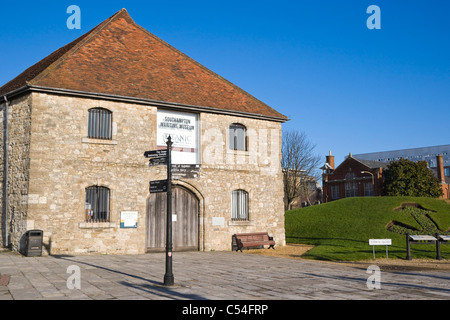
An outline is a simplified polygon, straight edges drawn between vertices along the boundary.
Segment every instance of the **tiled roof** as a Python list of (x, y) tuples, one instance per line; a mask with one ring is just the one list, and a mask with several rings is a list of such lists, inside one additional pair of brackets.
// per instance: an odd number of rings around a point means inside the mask
[(356, 160), (360, 162), (366, 166), (371, 169), (380, 168), (386, 169), (388, 165), (388, 163), (378, 161), (370, 160), (366, 160), (354, 158)]
[(56, 51), (25, 71), (17, 77), (0, 88), (0, 97), (24, 86), (64, 89), (79, 92), (94, 93), (166, 102), (190, 106), (195, 106), (240, 113), (259, 115), (281, 121), (288, 121), (287, 117), (281, 114), (238, 87), (203, 66), (136, 24), (124, 8), (112, 17), (106, 20), (86, 34)]

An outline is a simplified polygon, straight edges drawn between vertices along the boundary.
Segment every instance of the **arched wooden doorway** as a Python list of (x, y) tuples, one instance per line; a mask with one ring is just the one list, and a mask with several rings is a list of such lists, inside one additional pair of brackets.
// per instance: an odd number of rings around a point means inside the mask
[[(173, 248), (174, 251), (195, 251), (199, 250), (199, 200), (194, 194), (184, 187), (178, 186), (173, 186), (172, 191), (172, 212), (177, 218), (172, 220)], [(158, 193), (156, 194), (151, 194), (147, 201), (147, 235), (146, 240), (147, 252), (160, 252), (165, 251), (166, 237), (166, 221), (167, 193)]]

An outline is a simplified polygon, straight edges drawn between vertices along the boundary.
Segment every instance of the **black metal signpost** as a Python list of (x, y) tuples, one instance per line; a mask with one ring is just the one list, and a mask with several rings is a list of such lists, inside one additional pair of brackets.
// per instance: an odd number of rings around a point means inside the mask
[(167, 180), (151, 181), (150, 184), (150, 193), (156, 193), (167, 192), (167, 205), (166, 228), (166, 268), (164, 278), (164, 286), (174, 286), (174, 277), (172, 271), (172, 252), (173, 248), (172, 239), (172, 179), (171, 150), (173, 143), (169, 135), (167, 143), (167, 150), (158, 150), (145, 152), (144, 156), (150, 159), (149, 162), (150, 166), (157, 165), (167, 165)]
[(164, 285), (169, 286), (174, 286), (174, 277), (172, 271), (172, 217), (172, 187), (171, 158), (171, 151), (172, 145), (171, 136), (169, 136), (167, 143), (167, 212), (166, 223), (167, 227), (166, 236), (166, 272), (164, 276)]

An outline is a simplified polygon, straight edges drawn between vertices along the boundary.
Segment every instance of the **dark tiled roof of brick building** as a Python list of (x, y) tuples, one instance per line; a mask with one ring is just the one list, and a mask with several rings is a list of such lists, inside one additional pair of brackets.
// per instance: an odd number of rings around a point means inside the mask
[(378, 161), (370, 160), (366, 160), (354, 158), (356, 160), (360, 162), (366, 166), (371, 169), (380, 168), (386, 169), (388, 167), (388, 163)]
[(191, 106), (197, 106), (226, 111), (257, 115), (286, 122), (286, 117), (241, 89), (195, 61), (136, 24), (129, 15), (126, 10), (122, 10), (73, 42), (61, 48), (28, 69), (17, 77), (0, 88), (0, 97), (27, 85), (36, 87), (55, 88), (79, 92), (96, 93), (166, 102)]

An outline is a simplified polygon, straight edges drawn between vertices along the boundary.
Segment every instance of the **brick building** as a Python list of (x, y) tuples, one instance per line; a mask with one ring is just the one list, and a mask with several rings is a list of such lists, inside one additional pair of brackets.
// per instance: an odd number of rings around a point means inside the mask
[(193, 60), (136, 24), (124, 8), (78, 39), (54, 52), (0, 88), (1, 119), (4, 127), (1, 136), (1, 243), (15, 250), (23, 249), (25, 231), (34, 229), (43, 230), (45, 251), (52, 254), (85, 254), (89, 253), (134, 254), (164, 250), (166, 193), (149, 193), (149, 181), (166, 179), (166, 166), (150, 166), (144, 156), (145, 151), (165, 148), (166, 139), (169, 135), (174, 139), (173, 154), (174, 169), (173, 184), (173, 233), (175, 250), (231, 250), (232, 233), (266, 231), (282, 246), (285, 242), (284, 226), (283, 181), (280, 162), (281, 152), (281, 124), (289, 119), (270, 107)]
[(383, 170), (387, 168), (387, 163), (376, 161), (355, 159), (351, 153), (336, 169), (334, 157), (330, 153), (326, 158), (326, 162), (325, 166), (321, 168), (323, 172), (322, 178), (323, 198), (324, 203), (343, 198), (366, 196), (380, 196), (382, 191), (383, 177)]
[[(357, 159), (350, 153), (348, 157), (336, 168), (334, 158), (330, 153), (326, 158), (326, 164), (321, 168), (323, 171), (322, 177), (323, 199), (323, 203), (344, 198), (353, 197), (382, 196), (383, 178), (384, 170), (387, 169), (388, 163), (374, 160)], [(437, 168), (430, 168), (434, 175), (440, 182), (444, 194), (442, 199), (450, 199), (450, 193), (449, 189), (450, 179), (445, 176), (443, 156), (439, 154), (436, 158)]]

